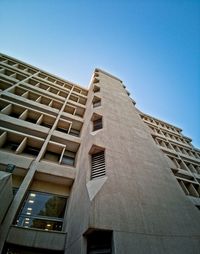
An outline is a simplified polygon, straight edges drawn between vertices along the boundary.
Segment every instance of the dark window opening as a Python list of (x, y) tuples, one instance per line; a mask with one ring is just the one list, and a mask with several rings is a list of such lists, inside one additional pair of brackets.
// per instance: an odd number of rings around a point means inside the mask
[(17, 147), (18, 149), (19, 143), (15, 143), (17, 142), (7, 140), (3, 146), (2, 148), (8, 149), (9, 150), (16, 151)]
[(75, 129), (72, 129), (71, 127), (69, 134), (74, 136), (79, 137), (80, 135), (80, 131)]
[(30, 155), (37, 156), (39, 154), (40, 150), (40, 149), (29, 146), (26, 146), (24, 150), (23, 149), (23, 153), (29, 154)]
[(101, 100), (94, 102), (93, 105), (94, 108), (101, 106)]
[(93, 131), (95, 131), (103, 128), (102, 117), (98, 119), (93, 121)]
[(63, 128), (61, 127), (57, 127), (56, 130), (57, 130), (64, 133), (68, 133), (68, 129)]
[(36, 119), (35, 119), (28, 117), (25, 119), (27, 121), (35, 124), (36, 123)]
[(44, 122), (43, 122), (39, 125), (49, 128), (53, 127), (52, 126), (51, 124)]
[(101, 100), (102, 99), (95, 97), (93, 101), (93, 108), (95, 108), (101, 106)]
[(87, 254), (112, 254), (112, 231), (99, 230), (95, 230), (87, 236)]
[(12, 112), (11, 113), (9, 116), (16, 118), (20, 118), (19, 117), (21, 114), (20, 113)]
[(95, 93), (100, 91), (100, 87), (95, 85), (93, 89), (94, 94)]

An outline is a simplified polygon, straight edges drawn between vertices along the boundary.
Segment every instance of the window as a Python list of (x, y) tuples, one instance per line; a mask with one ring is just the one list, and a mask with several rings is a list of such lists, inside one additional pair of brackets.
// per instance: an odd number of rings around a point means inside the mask
[(49, 128), (53, 127), (52, 126), (51, 124), (46, 122), (43, 122), (39, 125)]
[[(51, 162), (59, 164), (64, 165), (74, 166), (75, 162), (76, 153), (78, 149), (78, 145), (71, 150), (67, 150), (66, 146), (62, 144), (58, 143), (54, 141), (50, 141), (48, 144), (46, 151), (43, 158), (45, 160), (51, 161)], [(74, 142), (73, 144), (75, 144)]]
[(101, 106), (101, 99), (95, 96), (93, 100), (93, 108), (95, 108)]
[(35, 157), (38, 155), (41, 148), (44, 140), (40, 138), (37, 138), (37, 141), (35, 138), (31, 137), (27, 137), (23, 136), (20, 134), (9, 132), (4, 132), (0, 137), (2, 143), (2, 148), (7, 151), (11, 152), (15, 152), (17, 154), (27, 154)]
[(102, 119), (102, 117), (98, 119), (93, 121), (93, 131), (95, 131), (103, 128)]
[(95, 131), (103, 128), (103, 125), (102, 116), (98, 114), (94, 113), (93, 114), (91, 120), (93, 123), (93, 131)]
[(191, 183), (190, 181), (179, 179), (177, 177), (177, 180), (178, 182), (185, 194), (191, 196), (199, 198), (200, 192), (199, 186), (198, 183)]
[(36, 228), (46, 230), (52, 230), (61, 231), (62, 229), (63, 220), (66, 204), (67, 198), (63, 197), (57, 195), (32, 191), (30, 191), (27, 195), (26, 199), (23, 204), (22, 208), (14, 223), (14, 225), (28, 228)]
[(96, 85), (94, 85), (93, 92), (96, 93), (100, 91), (100, 87)]
[(102, 151), (91, 155), (91, 179), (97, 178), (102, 176), (106, 175), (105, 164), (105, 156), (104, 151)]
[(4, 143), (3, 148), (5, 148), (7, 150), (16, 151), (17, 147), (18, 149), (19, 143), (11, 140), (8, 140)]
[(62, 158), (61, 164), (66, 165), (74, 166), (75, 160), (75, 155), (77, 155), (73, 152), (67, 151), (65, 151)]
[(95, 230), (87, 236), (87, 254), (111, 254), (112, 252), (112, 231), (99, 230)]
[(31, 123), (35, 123), (34, 124), (36, 123), (36, 119), (30, 118), (32, 117), (27, 117), (25, 120)]
[(31, 155), (36, 156), (39, 154), (40, 150), (40, 148), (38, 148), (27, 145), (23, 151), (23, 153)]
[(1, 147), (7, 151), (12, 152), (16, 152), (24, 138), (24, 137), (18, 134), (10, 132), (3, 132), (5, 133), (1, 134), (1, 138), (3, 142), (2, 141)]
[(69, 134), (74, 136), (79, 137), (80, 135), (80, 131), (75, 129), (71, 128)]
[(57, 153), (50, 151), (46, 151), (45, 156), (44, 154), (44, 159), (47, 160), (54, 162), (59, 162), (60, 154), (61, 153)]
[(93, 83), (99, 83), (99, 79), (95, 77), (93, 80)]
[(64, 120), (59, 120), (57, 125), (56, 130), (58, 130), (59, 131), (67, 134), (70, 127), (71, 122)]

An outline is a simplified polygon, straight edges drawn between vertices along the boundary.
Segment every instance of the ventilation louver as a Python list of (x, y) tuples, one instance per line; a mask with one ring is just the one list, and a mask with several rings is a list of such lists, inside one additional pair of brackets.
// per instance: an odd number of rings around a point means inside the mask
[(105, 175), (106, 174), (105, 165), (105, 158), (104, 151), (97, 153), (92, 155), (92, 166), (91, 179), (97, 178)]

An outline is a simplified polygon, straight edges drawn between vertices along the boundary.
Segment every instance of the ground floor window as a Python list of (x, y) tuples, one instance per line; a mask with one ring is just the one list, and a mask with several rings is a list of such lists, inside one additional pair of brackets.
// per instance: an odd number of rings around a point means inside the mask
[(52, 194), (33, 191), (29, 191), (18, 215), (14, 222), (14, 225), (29, 228), (36, 228), (46, 230), (52, 230), (61, 231), (62, 227), (65, 210), (67, 199), (64, 197)]

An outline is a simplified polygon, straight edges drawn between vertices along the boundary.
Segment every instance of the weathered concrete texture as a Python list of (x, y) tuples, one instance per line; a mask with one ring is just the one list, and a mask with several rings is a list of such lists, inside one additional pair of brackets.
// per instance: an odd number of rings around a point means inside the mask
[(181, 236), (183, 237), (175, 236), (149, 235), (129, 233), (127, 232), (114, 232), (114, 253), (119, 253), (128, 254), (132, 253), (143, 254), (149, 253), (147, 254), (178, 254), (182, 253), (195, 254), (199, 254), (200, 244), (198, 237)]
[[(29, 249), (34, 248), (33, 252), (41, 251), (64, 252), (68, 254), (85, 254), (87, 247), (87, 239), (95, 239), (90, 234), (95, 233), (95, 229), (109, 230), (107, 236), (110, 241), (110, 231), (113, 231), (113, 254), (120, 254), (146, 253), (155, 254), (178, 254), (199, 253), (200, 247), (200, 218), (198, 209), (200, 200), (200, 151), (191, 145), (191, 140), (181, 134), (181, 129), (147, 115), (135, 108), (135, 102), (130, 97), (121, 80), (99, 69), (95, 70), (89, 90), (22, 62), (4, 55), (0, 55), (1, 68), (0, 99), (1, 120), (0, 137), (0, 167), (3, 172), (8, 164), (12, 164), (16, 166), (12, 174), (13, 187), (19, 188), (13, 200), (9, 203), (11, 199), (10, 176), (0, 182), (5, 183), (0, 192), (0, 223), (0, 253), (5, 243), (10, 244), (15, 248)], [(63, 233), (50, 232), (34, 229), (23, 228), (12, 226), (12, 222), (20, 210), (27, 193), (31, 190), (69, 197), (63, 220)], [(94, 121), (102, 118), (102, 123), (98, 122), (103, 128), (94, 131)], [(104, 155), (93, 157), (93, 173), (91, 167), (92, 153), (104, 151)], [(101, 177), (95, 178), (96, 174), (101, 174)], [(70, 153), (73, 158), (67, 158)]]
[(81, 236), (78, 238), (72, 243), (70, 245), (68, 248), (69, 250), (68, 249), (67, 253), (80, 254), (86, 254), (87, 252), (87, 243), (85, 238)]
[[(100, 91), (97, 96), (102, 98), (102, 107), (93, 109), (88, 105), (85, 118), (85, 125), (83, 129), (83, 138), (80, 150), (78, 166), (79, 170), (73, 188), (69, 205), (68, 216), (69, 223), (67, 229), (69, 235), (66, 247), (66, 253), (77, 253), (71, 247), (85, 232), (88, 228), (109, 229), (118, 232), (115, 237), (114, 246), (116, 243), (115, 254), (150, 253), (193, 253), (197, 250), (200, 232), (200, 220), (198, 211), (181, 191), (169, 168), (168, 162), (164, 155), (155, 144), (146, 126), (142, 121), (138, 113), (123, 87), (120, 81), (113, 78), (99, 71), (99, 83)], [(93, 144), (105, 148), (106, 172), (108, 179), (90, 202), (87, 191), (86, 185), (90, 179), (90, 157), (88, 153)], [(103, 116), (103, 129), (91, 134), (92, 130), (92, 124), (90, 120), (94, 112)], [(93, 93), (91, 88), (89, 95), (88, 104), (92, 103)], [(177, 241), (180, 247), (176, 249), (173, 244)], [(123, 232), (128, 232), (126, 237)], [(187, 248), (183, 247), (187, 244)]]
[(94, 197), (95, 197), (102, 187), (106, 181), (107, 179), (107, 177), (101, 177), (98, 179), (92, 180), (87, 183), (87, 187), (88, 193), (90, 200), (91, 201), (92, 201)]
[(9, 173), (0, 171), (0, 224), (1, 224), (7, 210), (13, 198), (12, 187), (12, 175)]
[(13, 244), (30, 247), (37, 248), (42, 248), (51, 250), (55, 250), (59, 251), (64, 249), (65, 240), (66, 234), (59, 232), (45, 231), (34, 229), (19, 228), (14, 226), (12, 226), (9, 231), (8, 237), (7, 238), (7, 242)]

